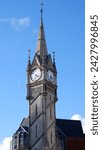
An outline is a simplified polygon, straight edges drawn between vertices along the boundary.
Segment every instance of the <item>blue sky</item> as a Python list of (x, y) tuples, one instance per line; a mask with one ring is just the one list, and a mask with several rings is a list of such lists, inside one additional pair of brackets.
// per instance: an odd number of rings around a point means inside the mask
[[(31, 58), (33, 58), (37, 42), (37, 37), (39, 28), (40, 20), (40, 0), (15, 0), (1, 0), (0, 3), (0, 66), (0, 113), (0, 117), (1, 121), (0, 128), (0, 142), (6, 137), (10, 137), (15, 132), (23, 118), (28, 115), (28, 103), (26, 99), (26, 72), (28, 53), (28, 49), (31, 49)], [(85, 83), (84, 74), (84, 54), (85, 50), (84, 41), (85, 43), (84, 34), (84, 18), (85, 20), (84, 11), (84, 0), (72, 0), (57, 0), (53, 1), (49, 0), (50, 1), (44, 1), (44, 9), (43, 18), (47, 45), (49, 53), (55, 51), (56, 55), (56, 62), (58, 74), (58, 101), (56, 105), (56, 116), (59, 118), (64, 118), (69, 119), (75, 114), (80, 114), (84, 118), (85, 111), (84, 106), (85, 96), (84, 81)]]

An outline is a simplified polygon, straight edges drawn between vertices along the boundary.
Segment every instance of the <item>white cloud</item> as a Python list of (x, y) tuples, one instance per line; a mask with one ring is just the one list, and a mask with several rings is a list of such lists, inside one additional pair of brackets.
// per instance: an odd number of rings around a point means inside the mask
[(19, 18), (0, 18), (0, 23), (9, 23), (11, 27), (17, 30), (21, 30), (27, 28), (29, 26), (30, 22), (30, 18), (28, 17), (25, 17), (21, 18), (17, 19)]
[(2, 142), (1, 144), (0, 142), (0, 150), (10, 150), (10, 142), (12, 138), (10, 137), (6, 137)]
[(19, 18), (21, 19), (12, 18), (11, 22), (11, 26), (15, 29), (17, 30), (24, 29), (28, 27), (30, 23), (30, 19), (27, 17), (25, 18)]
[(78, 114), (76, 114), (72, 116), (71, 119), (74, 120), (80, 120), (82, 124), (83, 131), (85, 134), (85, 118), (84, 118)]

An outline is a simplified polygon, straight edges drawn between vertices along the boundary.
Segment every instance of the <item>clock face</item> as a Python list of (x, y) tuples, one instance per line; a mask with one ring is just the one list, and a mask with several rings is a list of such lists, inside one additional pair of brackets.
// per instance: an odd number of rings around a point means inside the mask
[(38, 67), (36, 70), (35, 68), (31, 75), (31, 77), (32, 81), (36, 81), (40, 79), (41, 75), (41, 71)]
[(48, 78), (50, 81), (54, 81), (54, 76), (52, 71), (50, 70), (48, 70)]

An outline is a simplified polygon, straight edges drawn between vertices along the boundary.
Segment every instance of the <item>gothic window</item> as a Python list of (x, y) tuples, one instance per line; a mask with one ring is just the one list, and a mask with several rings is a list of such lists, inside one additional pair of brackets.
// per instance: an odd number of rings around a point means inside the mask
[(20, 140), (19, 138), (20, 142), (19, 140), (21, 146), (22, 144), (23, 146), (23, 133), (20, 134)]
[(16, 150), (17, 149), (17, 145), (14, 145), (14, 150)]
[(50, 119), (52, 119), (52, 107), (50, 107)]
[(50, 137), (51, 135), (51, 146), (52, 144), (52, 130), (51, 133)]
[(38, 112), (36, 111), (38, 111), (37, 108), (37, 103), (35, 107), (36, 107), (35, 109), (36, 113), (36, 117)]
[(14, 143), (16, 146), (17, 142), (17, 134), (14, 138)]
[(37, 139), (37, 124), (36, 126), (36, 130), (35, 132), (36, 134), (35, 135)]

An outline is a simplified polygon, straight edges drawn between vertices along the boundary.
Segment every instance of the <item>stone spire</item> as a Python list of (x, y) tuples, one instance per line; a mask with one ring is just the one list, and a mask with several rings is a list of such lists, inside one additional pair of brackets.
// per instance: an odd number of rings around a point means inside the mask
[(47, 48), (45, 36), (44, 32), (43, 19), (42, 15), (43, 13), (43, 7), (42, 9), (43, 4), (41, 4), (41, 18), (40, 27), (38, 35), (38, 38), (36, 52), (38, 56), (39, 54), (42, 59), (44, 55), (46, 57), (48, 53), (47, 52)]
[(30, 59), (30, 50), (28, 50), (28, 55), (29, 53), (28, 58), (28, 60), (27, 71), (30, 71), (31, 64)]

